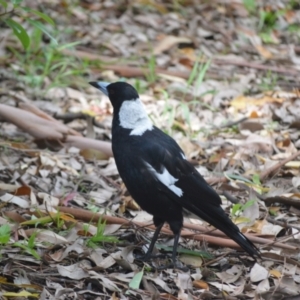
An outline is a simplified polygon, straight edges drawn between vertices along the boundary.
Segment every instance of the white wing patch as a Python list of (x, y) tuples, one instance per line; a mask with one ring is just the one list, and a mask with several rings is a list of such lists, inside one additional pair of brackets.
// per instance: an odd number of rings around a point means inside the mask
[(151, 173), (162, 183), (178, 196), (181, 197), (183, 194), (183, 190), (178, 187), (175, 184), (178, 180), (170, 174), (166, 168), (164, 167), (162, 173), (158, 173), (151, 165), (146, 162), (145, 163)]
[(139, 135), (139, 136), (143, 135), (145, 131), (153, 129), (153, 125), (146, 112), (141, 100), (138, 97), (137, 99), (127, 100), (123, 102), (120, 108), (119, 114), (120, 126), (127, 129), (132, 129), (129, 135)]

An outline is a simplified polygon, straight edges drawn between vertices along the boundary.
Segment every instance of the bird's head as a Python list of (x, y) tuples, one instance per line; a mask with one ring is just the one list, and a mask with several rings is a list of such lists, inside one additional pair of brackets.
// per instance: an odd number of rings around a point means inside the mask
[(130, 130), (130, 135), (141, 135), (145, 132), (153, 129), (153, 125), (146, 112), (137, 92), (134, 87), (129, 84), (125, 82), (116, 82), (111, 84), (104, 82), (88, 82), (93, 86), (100, 90), (109, 97), (114, 109), (113, 128), (119, 127)]
[(129, 84), (125, 82), (117, 82), (113, 83), (101, 82), (89, 82), (89, 84), (95, 87), (104, 93), (104, 94), (108, 96), (114, 108), (114, 110), (118, 110), (121, 106), (124, 101), (134, 101), (136, 100), (140, 97), (134, 87)]

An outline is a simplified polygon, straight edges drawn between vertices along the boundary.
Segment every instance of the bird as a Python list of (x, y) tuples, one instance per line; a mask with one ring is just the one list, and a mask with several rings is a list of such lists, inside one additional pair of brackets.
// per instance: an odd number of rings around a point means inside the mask
[(227, 215), (221, 206), (221, 199), (217, 192), (210, 186), (196, 169), (187, 159), (183, 151), (174, 139), (155, 126), (148, 115), (136, 89), (128, 83), (120, 81), (112, 83), (97, 81), (89, 82), (89, 84), (98, 89), (108, 97), (113, 107), (112, 134), (112, 149), (118, 171), (128, 191), (141, 208), (153, 216), (153, 222), (156, 228), (154, 234), (147, 251), (143, 258), (147, 260), (151, 259), (154, 247), (164, 223), (168, 223), (174, 235), (174, 241), (172, 255), (172, 264), (174, 268), (178, 266), (176, 258), (181, 229), (182, 229), (184, 216), (192, 215), (205, 221), (223, 232), (234, 241), (255, 260), (261, 255), (258, 249), (238, 228)]

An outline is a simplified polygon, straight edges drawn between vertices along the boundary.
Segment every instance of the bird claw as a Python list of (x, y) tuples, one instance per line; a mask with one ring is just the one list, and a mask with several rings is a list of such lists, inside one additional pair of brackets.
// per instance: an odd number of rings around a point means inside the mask
[[(154, 268), (160, 271), (160, 270), (171, 269), (177, 269), (185, 272), (189, 271), (189, 268), (182, 265), (182, 263), (181, 263), (177, 261), (160, 266), (155, 266)], [(171, 257), (167, 254), (160, 254), (154, 255), (150, 254), (152, 255), (141, 255), (134, 258), (138, 260), (144, 262), (149, 261), (153, 259), (164, 259), (169, 258)]]
[(155, 268), (158, 270), (173, 269), (177, 269), (185, 272), (189, 271), (189, 268), (185, 266), (183, 266), (180, 262), (176, 261), (177, 262), (173, 262), (163, 266)]
[(156, 255), (151, 254), (149, 255), (145, 254), (143, 255), (139, 255), (134, 258), (141, 261), (148, 261), (152, 259), (157, 259), (161, 258), (163, 259), (169, 256), (167, 255), (169, 254), (154, 254)]

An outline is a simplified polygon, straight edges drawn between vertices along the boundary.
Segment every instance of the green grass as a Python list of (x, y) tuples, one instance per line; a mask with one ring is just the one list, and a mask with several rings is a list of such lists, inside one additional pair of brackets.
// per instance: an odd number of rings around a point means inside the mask
[[(84, 84), (83, 80), (79, 81), (87, 72), (88, 67), (95, 62), (87, 62), (72, 56), (67, 56), (62, 53), (62, 50), (66, 49), (70, 49), (81, 43), (77, 42), (64, 44), (59, 44), (59, 45), (51, 40), (49, 44), (45, 44), (42, 40), (42, 31), (38, 28), (34, 28), (31, 33), (30, 39), (31, 43), (30, 47), (25, 50), (25, 53), (11, 47), (10, 50), (14, 55), (16, 59), (14, 63), (19, 67), (14, 69), (14, 71), (17, 78), (28, 86), (39, 91), (42, 90), (46, 93), (46, 89), (53, 87), (63, 87)], [(59, 35), (57, 33), (52, 35)]]
[[(99, 220), (97, 226), (97, 231), (95, 235), (87, 239), (86, 245), (91, 248), (95, 248), (99, 247), (99, 244), (103, 244), (105, 242), (113, 243), (117, 243), (118, 241), (117, 237), (104, 235), (105, 228), (107, 224), (100, 219)], [(90, 225), (88, 224), (86, 224), (84, 228), (84, 229), (87, 235), (88, 231)]]
[[(195, 110), (198, 105), (204, 106), (206, 108), (213, 110), (213, 108), (205, 103), (202, 102), (201, 99), (204, 95), (211, 93), (213, 94), (216, 91), (209, 91), (201, 95), (197, 96), (193, 96), (192, 100), (187, 101), (186, 99), (188, 92), (191, 88), (198, 90), (203, 82), (205, 76), (210, 65), (211, 61), (209, 60), (205, 63), (200, 63), (200, 57), (195, 63), (192, 69), (189, 77), (187, 81), (187, 85), (183, 92), (179, 105), (175, 106), (169, 103), (169, 96), (166, 91), (162, 92), (165, 99), (165, 104), (163, 114), (168, 114), (168, 125), (166, 130), (168, 134), (172, 134), (172, 129), (183, 131), (185, 135), (190, 137), (195, 134), (192, 129), (191, 118), (191, 111)], [(179, 108), (181, 110), (181, 114), (183, 121), (187, 126), (187, 130), (180, 126), (178, 122), (176, 122), (175, 118), (177, 114)]]
[(154, 54), (153, 55), (153, 51), (152, 53), (149, 60), (148, 61), (147, 68), (147, 72), (145, 74), (146, 79), (148, 83), (150, 85), (156, 82), (157, 78), (158, 78), (156, 72), (156, 58)]
[(277, 85), (278, 80), (279, 78), (278, 74), (274, 73), (271, 71), (267, 71), (266, 75), (265, 76), (261, 78), (261, 81), (258, 86), (261, 91), (267, 91), (274, 90), (274, 89)]
[(22, 249), (26, 252), (31, 255), (38, 260), (42, 259), (41, 258), (40, 256), (34, 248), (36, 247), (36, 242), (35, 242), (38, 231), (35, 231), (30, 237), (28, 240), (24, 240), (19, 242), (15, 242), (13, 245), (13, 246), (18, 247)]

